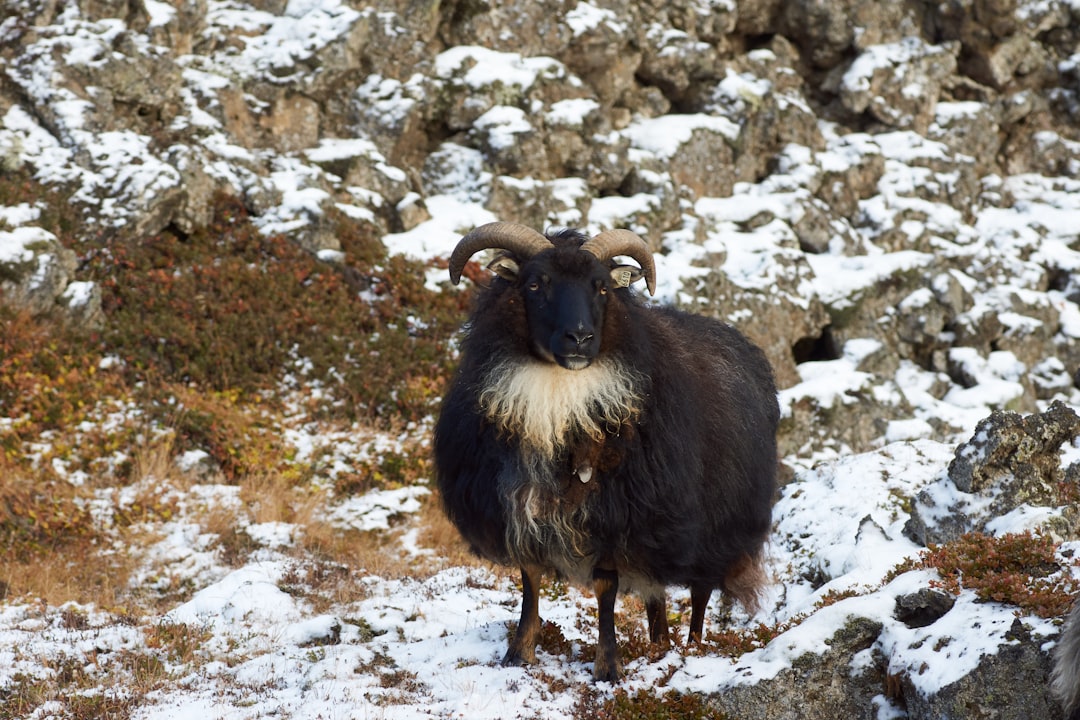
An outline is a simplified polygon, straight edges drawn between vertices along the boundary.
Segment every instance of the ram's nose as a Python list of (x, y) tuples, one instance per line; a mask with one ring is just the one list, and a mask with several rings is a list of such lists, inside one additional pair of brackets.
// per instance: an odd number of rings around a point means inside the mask
[(576, 330), (570, 330), (565, 333), (567, 339), (578, 349), (582, 348), (594, 338), (595, 336), (593, 332), (583, 329)]

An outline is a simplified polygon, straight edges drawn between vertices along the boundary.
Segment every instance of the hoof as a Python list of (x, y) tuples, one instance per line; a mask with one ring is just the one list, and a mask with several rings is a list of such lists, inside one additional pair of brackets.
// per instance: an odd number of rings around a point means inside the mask
[(610, 665), (602, 663), (594, 663), (594, 682), (608, 682), (614, 684), (619, 683), (622, 677), (622, 673), (619, 667), (615, 664)]
[(535, 664), (537, 661), (535, 653), (524, 653), (510, 648), (504, 656), (501, 662), (502, 666), (507, 667), (518, 667)]

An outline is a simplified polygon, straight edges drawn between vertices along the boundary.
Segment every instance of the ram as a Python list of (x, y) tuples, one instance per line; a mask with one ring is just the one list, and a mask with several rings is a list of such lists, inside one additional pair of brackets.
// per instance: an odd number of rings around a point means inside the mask
[[(593, 670), (596, 680), (616, 681), (620, 674), (613, 613), (617, 592), (634, 592), (644, 599), (651, 642), (669, 640), (665, 586), (688, 586), (691, 599), (690, 637), (701, 639), (707, 602), (716, 587), (754, 611), (765, 581), (761, 557), (769, 528), (777, 459), (775, 436), (779, 413), (772, 371), (762, 352), (734, 329), (722, 322), (640, 302), (629, 286), (643, 277), (651, 293), (655, 291), (655, 263), (644, 240), (628, 230), (608, 230), (590, 239), (574, 229), (544, 234), (520, 225), (491, 222), (465, 235), (451, 254), (448, 272), (456, 285), (472, 255), (486, 249), (496, 250), (490, 286), (480, 290), (465, 328), (460, 367), (445, 396), (433, 439), (437, 481), (446, 513), (476, 554), (496, 563), (520, 567), (523, 595), (520, 622), (503, 660), (504, 666), (535, 662), (540, 627), (538, 604), (541, 577), (549, 572), (594, 589), (598, 604), (598, 642)], [(616, 263), (623, 255), (640, 267)]]

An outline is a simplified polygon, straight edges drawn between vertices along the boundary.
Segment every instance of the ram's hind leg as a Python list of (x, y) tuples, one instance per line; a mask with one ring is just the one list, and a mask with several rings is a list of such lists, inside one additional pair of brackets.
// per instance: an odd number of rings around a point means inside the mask
[(691, 585), (691, 616), (689, 634), (689, 640), (692, 642), (700, 642), (703, 638), (703, 630), (704, 620), (708, 603), (712, 593), (713, 587), (706, 585)]
[(520, 619), (517, 630), (502, 661), (503, 666), (518, 666), (536, 662), (536, 648), (539, 638), (541, 623), (538, 610), (539, 592), (542, 573), (539, 566), (523, 566), (521, 570), (522, 586), (522, 602)]
[(669, 628), (667, 619), (666, 600), (665, 595), (661, 590), (660, 594), (646, 598), (645, 603), (646, 613), (648, 622), (650, 643), (669, 643)]

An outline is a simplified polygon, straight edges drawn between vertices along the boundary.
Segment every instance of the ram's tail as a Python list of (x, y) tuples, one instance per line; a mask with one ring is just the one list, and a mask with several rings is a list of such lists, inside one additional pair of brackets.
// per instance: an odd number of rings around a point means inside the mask
[(1054, 693), (1061, 702), (1065, 711), (1066, 720), (1080, 720), (1080, 600), (1078, 600), (1066, 621), (1054, 653), (1055, 658), (1051, 686)]

